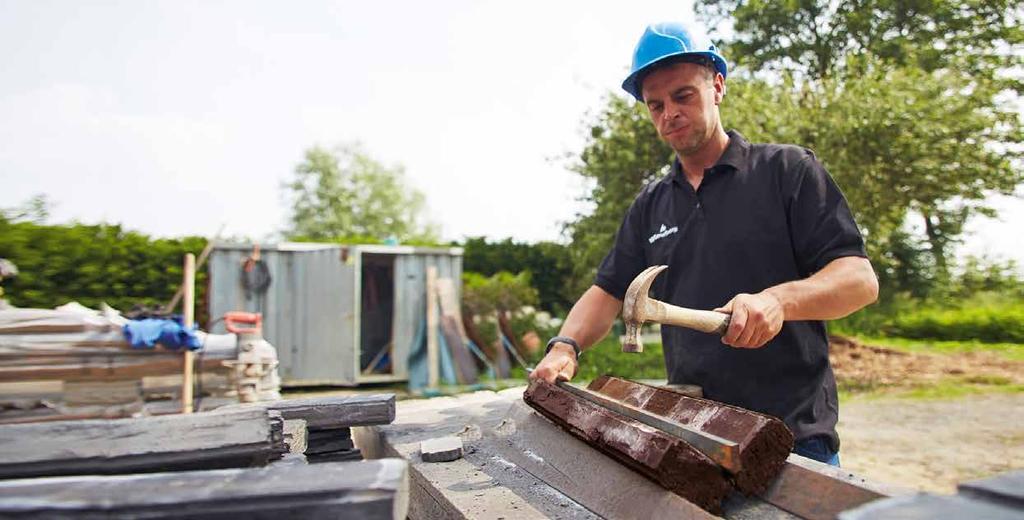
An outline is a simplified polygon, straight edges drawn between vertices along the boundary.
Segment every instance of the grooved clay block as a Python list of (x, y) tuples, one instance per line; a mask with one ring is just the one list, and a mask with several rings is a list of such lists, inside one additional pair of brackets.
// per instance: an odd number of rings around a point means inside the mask
[(552, 384), (535, 379), (523, 394), (525, 402), (573, 435), (691, 502), (713, 513), (721, 512), (721, 502), (731, 488), (721, 469), (715, 463), (683, 441), (592, 403)]
[(793, 435), (783, 422), (777, 418), (709, 400), (684, 396), (676, 392), (615, 377), (604, 375), (592, 381), (588, 389), (641, 408), (697, 429), (738, 443), (742, 471), (732, 476), (734, 483), (739, 490), (747, 494), (759, 494), (765, 491), (781, 470), (793, 446)]

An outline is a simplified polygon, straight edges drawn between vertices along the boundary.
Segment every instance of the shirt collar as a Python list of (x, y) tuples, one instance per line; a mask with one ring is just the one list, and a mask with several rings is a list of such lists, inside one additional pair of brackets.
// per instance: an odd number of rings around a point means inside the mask
[[(750, 147), (750, 143), (738, 132), (734, 130), (727, 131), (729, 142), (727, 147), (717, 161), (709, 170), (711, 172), (723, 172), (730, 168), (739, 171), (744, 170), (748, 164), (748, 155)], [(685, 179), (679, 159), (675, 157), (672, 163), (670, 177), (673, 182), (682, 183)]]

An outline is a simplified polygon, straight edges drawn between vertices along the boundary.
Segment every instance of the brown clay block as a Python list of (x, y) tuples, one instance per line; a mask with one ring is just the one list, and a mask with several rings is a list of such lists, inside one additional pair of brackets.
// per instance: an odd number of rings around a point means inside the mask
[(741, 471), (732, 476), (735, 486), (742, 492), (749, 495), (763, 493), (780, 472), (793, 446), (793, 435), (783, 422), (777, 418), (706, 399), (688, 397), (673, 391), (606, 375), (593, 380), (588, 389), (646, 410), (703, 431), (737, 443), (739, 447)]
[(594, 404), (552, 384), (541, 381), (533, 381), (524, 393), (525, 402), (576, 437), (700, 507), (713, 513), (720, 513), (722, 500), (731, 488), (723, 472), (714, 462), (682, 440)]

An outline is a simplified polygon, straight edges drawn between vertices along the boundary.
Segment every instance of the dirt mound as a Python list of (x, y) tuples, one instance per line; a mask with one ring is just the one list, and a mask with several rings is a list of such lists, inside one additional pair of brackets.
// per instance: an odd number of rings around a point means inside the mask
[(866, 345), (842, 336), (830, 336), (830, 359), (838, 384), (847, 388), (869, 388), (889, 386), (915, 386), (934, 382), (951, 377), (960, 378), (966, 382), (990, 382), (994, 380), (1016, 383), (1024, 383), (1024, 362), (1008, 360), (992, 353), (984, 352), (972, 352), (956, 354), (934, 354), (905, 352), (878, 346)]

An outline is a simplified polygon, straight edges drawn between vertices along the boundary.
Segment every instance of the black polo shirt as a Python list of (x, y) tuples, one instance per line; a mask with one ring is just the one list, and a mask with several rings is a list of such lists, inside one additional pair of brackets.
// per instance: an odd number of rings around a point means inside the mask
[[(866, 257), (863, 240), (841, 190), (810, 150), (790, 145), (750, 144), (736, 131), (731, 131), (729, 144), (717, 163), (706, 171), (697, 191), (688, 183), (677, 159), (666, 177), (645, 187), (630, 207), (617, 234), (615, 244), (598, 269), (595, 284), (620, 300), (634, 277), (652, 264), (670, 266), (655, 281), (650, 294), (661, 301), (690, 308), (710, 310), (726, 303), (738, 293), (755, 293), (779, 284), (808, 277), (833, 260), (845, 256)], [(739, 349), (721, 343), (720, 337), (674, 326), (661, 327), (668, 382), (702, 385), (706, 397), (779, 417), (792, 429), (798, 440), (826, 434), (837, 451), (839, 442), (835, 427), (838, 417), (836, 383), (829, 363), (826, 330), (823, 321), (787, 321), (778, 335), (760, 349)]]

